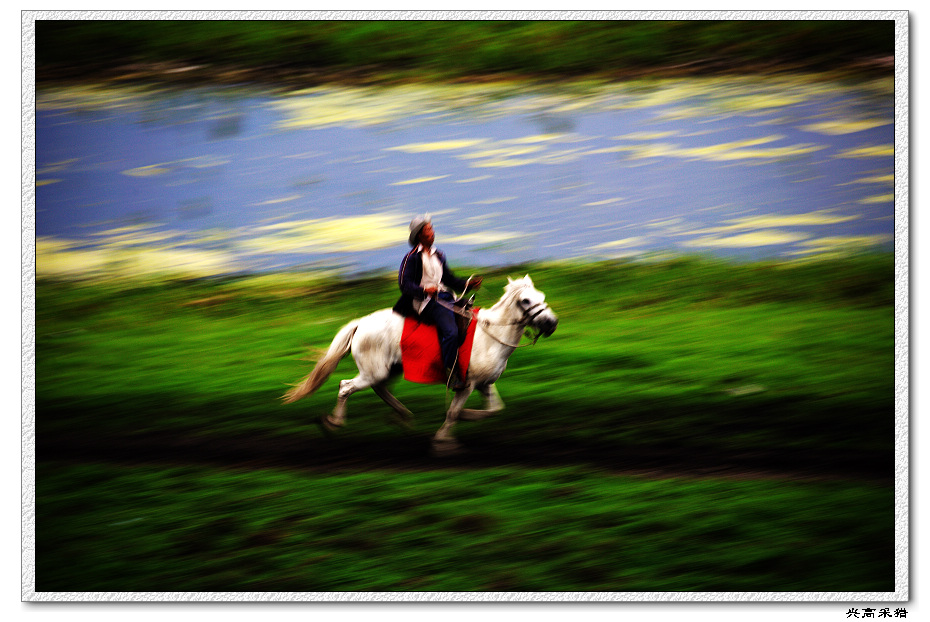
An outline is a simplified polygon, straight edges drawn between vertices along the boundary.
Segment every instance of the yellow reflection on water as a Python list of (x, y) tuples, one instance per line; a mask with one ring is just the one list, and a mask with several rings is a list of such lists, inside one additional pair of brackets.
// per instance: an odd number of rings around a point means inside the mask
[(641, 237), (629, 237), (627, 238), (621, 239), (609, 242), (602, 243), (594, 246), (593, 250), (611, 249), (621, 247), (628, 247), (636, 245), (645, 240)]
[(36, 241), (36, 272), (38, 277), (117, 277), (143, 277), (167, 274), (200, 277), (228, 272), (237, 268), (237, 258), (223, 251), (172, 246), (143, 246), (118, 241), (86, 248), (84, 242), (51, 237), (39, 237)]
[(410, 179), (391, 183), (390, 185), (395, 186), (418, 184), (443, 179), (448, 177), (448, 175), (442, 175), (438, 176), (429, 176)]
[(423, 153), (441, 151), (453, 151), (473, 147), (485, 143), (490, 139), (479, 138), (471, 139), (449, 140), (420, 143), (411, 143), (387, 148), (391, 151), (399, 151), (407, 153)]
[(778, 227), (829, 225), (859, 219), (859, 215), (839, 215), (823, 210), (799, 214), (789, 214), (781, 215), (773, 214), (745, 217), (724, 221), (730, 224), (689, 231), (689, 234), (717, 233), (750, 229), (764, 229)]
[(886, 145), (872, 145), (849, 149), (841, 151), (836, 157), (845, 158), (859, 158), (882, 157), (894, 156), (894, 144), (888, 144)]
[(365, 251), (394, 247), (407, 240), (409, 219), (405, 215), (383, 214), (368, 214), (370, 215), (287, 221), (258, 227), (255, 231), (265, 233), (241, 241), (242, 250), (265, 253), (307, 252), (342, 252)]
[(874, 119), (859, 120), (847, 119), (839, 119), (835, 120), (824, 121), (803, 126), (804, 130), (832, 135), (837, 135), (850, 134), (890, 124), (890, 121)]
[(825, 256), (829, 254), (841, 254), (847, 252), (855, 252), (892, 241), (893, 236), (882, 234), (876, 235), (854, 236), (828, 236), (805, 241), (798, 244), (803, 248), (791, 254), (800, 255), (813, 254), (820, 256)]
[(806, 234), (777, 230), (772, 229), (745, 233), (727, 237), (704, 237), (683, 242), (683, 246), (694, 247), (743, 248), (793, 243), (801, 241), (812, 236)]

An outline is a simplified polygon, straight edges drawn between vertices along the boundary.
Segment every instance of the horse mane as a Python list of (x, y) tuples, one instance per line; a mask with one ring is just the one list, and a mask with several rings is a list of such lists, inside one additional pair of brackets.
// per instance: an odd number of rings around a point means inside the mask
[(522, 280), (512, 280), (512, 278), (504, 288), (505, 292), (503, 296), (488, 310), (493, 311), (500, 311), (504, 308), (511, 305), (513, 299), (517, 297), (518, 293), (530, 285), (530, 284), (521, 279)]

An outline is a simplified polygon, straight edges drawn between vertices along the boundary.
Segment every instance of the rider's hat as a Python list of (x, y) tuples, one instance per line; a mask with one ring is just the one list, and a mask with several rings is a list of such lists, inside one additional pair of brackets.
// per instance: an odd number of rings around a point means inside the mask
[(425, 225), (431, 222), (431, 215), (426, 214), (415, 217), (411, 222), (410, 227), (409, 242), (410, 246), (416, 246), (418, 237), (420, 232)]

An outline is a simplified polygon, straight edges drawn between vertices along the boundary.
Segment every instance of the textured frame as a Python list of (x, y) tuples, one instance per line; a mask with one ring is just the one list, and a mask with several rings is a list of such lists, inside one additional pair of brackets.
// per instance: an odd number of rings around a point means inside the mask
[[(718, 11), (707, 13), (696, 11), (543, 11), (521, 12), (432, 11), (393, 11), (389, 13), (346, 11), (183, 11), (22, 11), (21, 16), (21, 102), (22, 106), (21, 217), (21, 433), (21, 599), (25, 602), (258, 602), (300, 601), (353, 603), (362, 602), (571, 602), (584, 603), (605, 602), (778, 602), (785, 603), (820, 602), (835, 603), (825, 615), (842, 616), (838, 603), (898, 603), (910, 601), (910, 510), (909, 339), (909, 159), (909, 15), (907, 11)], [(40, 19), (97, 19), (114, 18), (141, 19), (307, 19), (316, 20), (349, 19), (564, 19), (882, 19), (895, 21), (895, 126), (894, 179), (895, 197), (895, 485), (895, 592), (874, 593), (846, 592), (675, 593), (661, 592), (516, 592), (366, 592), (150, 593), (132, 592), (56, 593), (35, 591), (35, 412), (36, 401), (35, 342), (36, 229), (35, 224), (35, 86), (35, 20)]]

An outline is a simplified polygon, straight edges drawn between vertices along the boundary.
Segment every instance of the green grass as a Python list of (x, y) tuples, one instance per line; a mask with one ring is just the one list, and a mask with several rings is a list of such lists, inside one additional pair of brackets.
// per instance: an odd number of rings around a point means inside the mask
[(174, 62), (260, 69), (269, 77), (281, 70), (313, 71), (317, 70), (340, 71), (376, 70), (382, 74), (409, 72), (443, 78), (501, 73), (559, 76), (597, 73), (601, 74), (674, 67), (692, 70), (706, 68), (768, 66), (772, 63), (816, 69), (834, 69), (868, 58), (894, 55), (894, 22), (841, 20), (661, 21), (636, 20), (546, 21), (287, 21), (115, 21), (103, 20), (69, 21), (43, 20), (36, 22), (36, 54), (40, 79), (45, 71), (66, 67), (76, 76), (136, 63)]
[[(496, 302), (507, 277), (529, 273), (561, 319), (555, 335), (514, 353), (498, 385), (507, 410), (486, 421), (458, 424), (458, 436), (476, 459), (448, 464), (429, 460), (425, 447), (442, 420), (446, 397), (440, 387), (398, 383), (394, 393), (417, 415), (412, 433), (386, 424), (388, 409), (371, 391), (350, 398), (348, 427), (330, 438), (313, 421), (333, 408), (338, 380), (355, 374), (350, 356), (316, 395), (290, 406), (277, 398), (309, 369), (345, 321), (395, 302), (396, 284), (392, 275), (343, 280), (296, 274), (188, 281), (98, 283), (38, 281), (36, 295), (37, 590), (513, 590), (892, 591), (894, 496), (891, 481), (894, 440), (894, 264), (891, 255), (865, 255), (831, 262), (739, 264), (694, 257), (655, 262), (522, 266), (486, 271), (479, 306)], [(730, 475), (753, 471), (757, 459), (787, 474), (796, 469), (830, 476), (827, 480), (687, 478), (709, 459), (735, 465)], [(615, 476), (616, 467), (650, 470), (656, 457), (672, 457), (681, 477), (639, 478)]]
[[(572, 442), (593, 447), (659, 445), (734, 452), (802, 448), (835, 451), (888, 452), (893, 431), (893, 307), (891, 258), (863, 258), (839, 266), (726, 265), (698, 258), (651, 264), (624, 263), (583, 266), (515, 267), (531, 273), (561, 319), (556, 335), (515, 353), (498, 385), (508, 406), (508, 414), (480, 426), (461, 426), (477, 442)], [(389, 275), (348, 282), (301, 281), (296, 275), (278, 283), (271, 278), (167, 283), (123, 287), (40, 282), (37, 289), (37, 378), (40, 433), (68, 435), (83, 416), (94, 431), (122, 435), (150, 430), (219, 434), (290, 434), (295, 426), (331, 409), (338, 380), (355, 374), (350, 356), (316, 396), (284, 408), (276, 400), (286, 387), (305, 374), (345, 321), (395, 302), (396, 286)], [(444, 396), (436, 388), (400, 383), (395, 391), (421, 418), (418, 426), (439, 426)], [(350, 434), (382, 434), (381, 401), (364, 392), (350, 400)], [(489, 275), (479, 304), (493, 304), (507, 280), (503, 273)]]
[(892, 490), (852, 484), (668, 479), (659, 481), (569, 469), (523, 470), (503, 468), (468, 471), (323, 473), (175, 468), (76, 466), (51, 462), (38, 472), (37, 591), (698, 591), (893, 591)]

